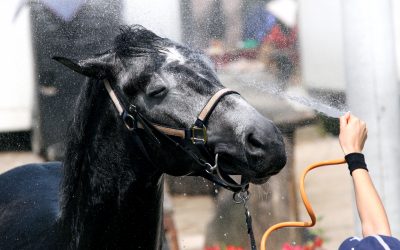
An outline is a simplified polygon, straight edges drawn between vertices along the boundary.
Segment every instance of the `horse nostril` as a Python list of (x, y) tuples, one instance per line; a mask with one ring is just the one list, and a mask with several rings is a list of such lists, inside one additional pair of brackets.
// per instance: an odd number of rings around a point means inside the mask
[(248, 143), (252, 146), (256, 148), (262, 148), (264, 145), (260, 140), (255, 137), (253, 133), (250, 133), (247, 138)]

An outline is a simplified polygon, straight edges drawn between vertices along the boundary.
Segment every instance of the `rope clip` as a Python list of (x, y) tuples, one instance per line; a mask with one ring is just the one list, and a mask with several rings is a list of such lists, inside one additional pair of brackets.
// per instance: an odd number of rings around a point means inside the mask
[(242, 204), (240, 203), (246, 204), (250, 197), (250, 193), (248, 189), (244, 189), (240, 191), (233, 194), (233, 199), (236, 204)]

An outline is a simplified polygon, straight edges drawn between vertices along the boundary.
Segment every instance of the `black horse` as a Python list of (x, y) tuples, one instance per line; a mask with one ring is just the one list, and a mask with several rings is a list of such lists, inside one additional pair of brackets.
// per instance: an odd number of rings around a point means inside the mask
[[(114, 47), (107, 52), (77, 62), (64, 58), (54, 58), (72, 69), (89, 77), (80, 94), (68, 134), (67, 148), (64, 162), (25, 165), (0, 175), (0, 249), (160, 249), (161, 241), (163, 181), (163, 174), (180, 175), (201, 175), (233, 190), (239, 190), (250, 182), (263, 183), (285, 165), (286, 159), (282, 136), (276, 127), (259, 113), (236, 93), (224, 90), (207, 58), (202, 54), (158, 36), (140, 26), (122, 27), (120, 35), (116, 37)], [(243, 182), (235, 185), (229, 177), (230, 173), (242, 175)], [(219, 156), (214, 163), (214, 155)]]

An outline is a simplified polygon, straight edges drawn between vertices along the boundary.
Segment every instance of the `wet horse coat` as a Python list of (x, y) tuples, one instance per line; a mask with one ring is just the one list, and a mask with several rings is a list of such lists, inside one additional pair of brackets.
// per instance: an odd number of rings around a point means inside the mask
[[(79, 96), (69, 131), (65, 161), (61, 163), (32, 164), (16, 168), (0, 176), (0, 249), (159, 249), (161, 243), (163, 174), (182, 175), (199, 173), (202, 167), (180, 149), (162, 141), (159, 146), (142, 130), (131, 132), (126, 128), (108, 94), (103, 82), (105, 78), (116, 88), (120, 89), (127, 101), (136, 106), (144, 117), (155, 123), (171, 127), (189, 128), (199, 112), (215, 92), (223, 88), (205, 56), (153, 33), (139, 26), (123, 28), (120, 35), (115, 39), (115, 47), (106, 52), (77, 62), (64, 58), (56, 59), (76, 71), (90, 77)], [(276, 127), (259, 113), (238, 95), (229, 95), (222, 98), (209, 118), (207, 129), (208, 140), (205, 149), (209, 155), (201, 155), (206, 159), (215, 154), (220, 154), (219, 169), (228, 174), (240, 174), (251, 182), (262, 183), (284, 166), (286, 159), (282, 137)]]

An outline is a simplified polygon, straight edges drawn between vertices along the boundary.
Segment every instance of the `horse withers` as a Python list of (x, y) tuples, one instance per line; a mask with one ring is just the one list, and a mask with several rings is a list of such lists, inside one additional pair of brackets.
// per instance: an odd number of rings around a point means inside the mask
[[(177, 176), (186, 175), (201, 175), (232, 190), (237, 190), (250, 183), (264, 183), (270, 176), (279, 172), (287, 162), (282, 135), (272, 122), (261, 115), (236, 92), (224, 89), (218, 79), (211, 63), (203, 54), (156, 35), (140, 26), (122, 27), (121, 32), (115, 39), (114, 47), (104, 53), (79, 61), (59, 57), (55, 59), (77, 72), (90, 77), (82, 88), (68, 132), (65, 159), (63, 163), (56, 162), (21, 166), (5, 173), (0, 176), (0, 249), (160, 249), (161, 241), (163, 182), (163, 173)], [(242, 175), (243, 183), (233, 183), (229, 175)]]

